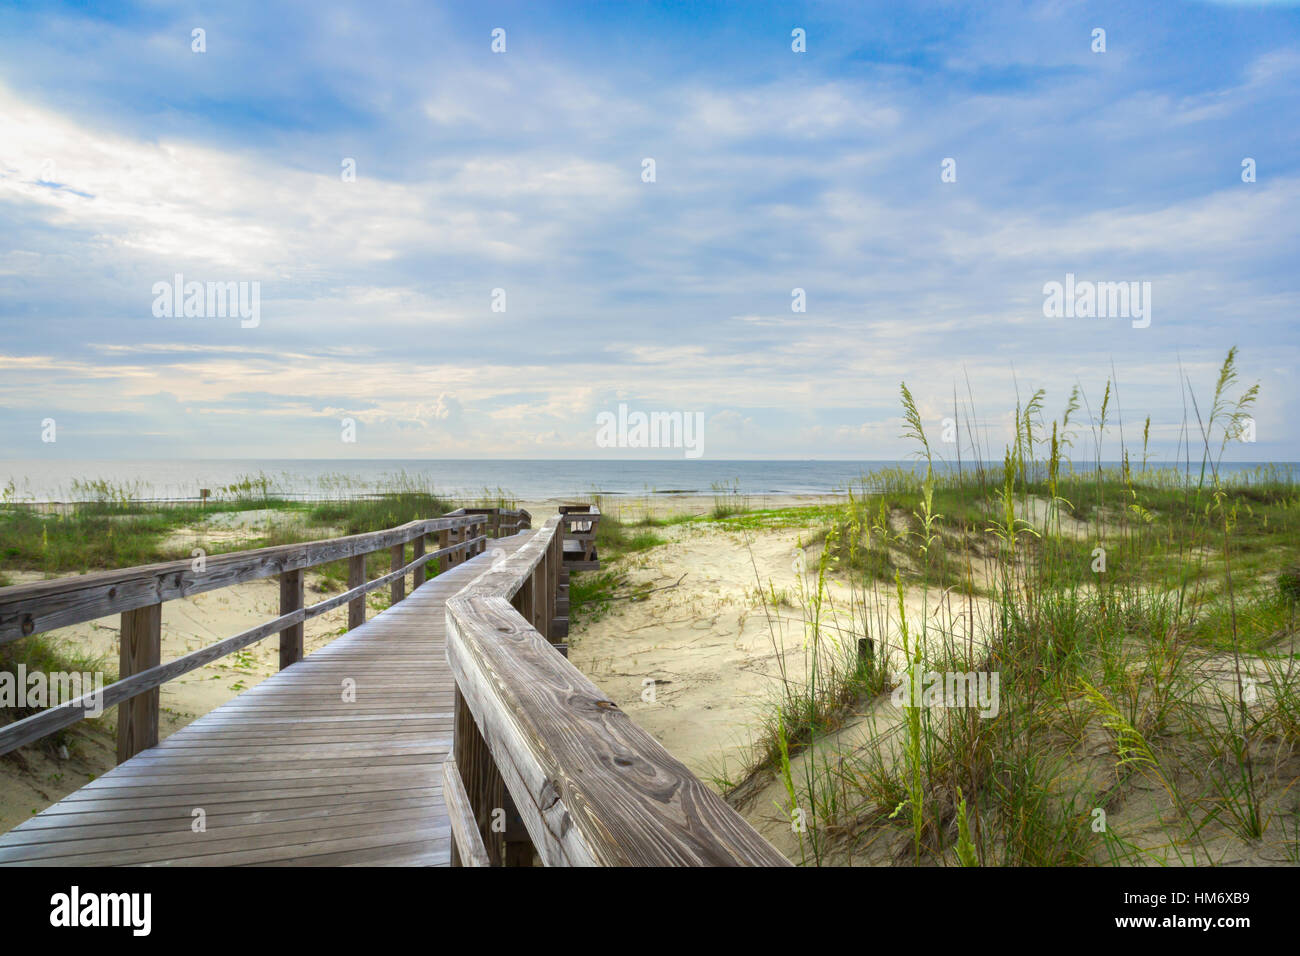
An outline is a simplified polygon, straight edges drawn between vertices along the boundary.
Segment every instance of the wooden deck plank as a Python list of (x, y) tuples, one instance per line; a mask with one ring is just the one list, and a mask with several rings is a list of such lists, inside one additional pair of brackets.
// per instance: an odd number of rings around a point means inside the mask
[[(228, 794), (218, 799), (210, 799), (206, 805), (210, 815), (298, 806), (309, 808), (346, 805), (362, 800), (419, 796), (433, 790), (441, 791), (439, 787), (396, 787), (361, 789), (354, 787), (323, 787), (259, 792), (254, 799), (247, 799), (238, 794)], [(162, 796), (132, 798), (131, 800), (106, 798), (92, 801), (73, 802), (63, 801), (23, 823), (23, 830), (37, 825), (44, 819), (51, 828), (90, 822), (99, 814), (105, 819), (115, 819), (124, 814), (137, 812), (147, 817), (161, 819), (174, 814), (176, 806), (191, 806), (193, 801)], [(20, 832), (18, 827), (5, 835), (6, 839)]]
[[(450, 828), (443, 796), (442, 764), (452, 744), (454, 683), (445, 658), (445, 600), (488, 567), (491, 553), (455, 566), (415, 589), (405, 600), (260, 683), (0, 837), (0, 865), (205, 865), (449, 865)], [(527, 533), (492, 543), (513, 553), (528, 537)], [(192, 829), (197, 808), (204, 811), (204, 832)], [(343, 681), (351, 679), (353, 695), (345, 699)]]
[[(209, 814), (209, 824), (238, 826), (260, 822), (299, 821), (311, 826), (316, 817), (343, 816), (422, 806), (436, 807), (440, 792), (429, 788), (421, 791), (412, 791), (413, 796), (378, 795), (375, 799), (355, 799), (318, 805), (304, 805), (298, 802), (266, 801), (247, 804), (251, 809)], [(31, 827), (13, 831), (10, 845), (79, 840), (83, 838), (122, 834), (159, 832), (159, 820), (176, 818), (189, 827), (191, 819), (188, 815), (181, 817), (171, 808), (101, 810), (72, 816), (56, 821), (52, 818), (42, 827)]]
[[(387, 828), (405, 829), (413, 826), (430, 825), (431, 809), (428, 805), (389, 811), (300, 818), (271, 822), (261, 821), (245, 824), (233, 824), (217, 829), (210, 826), (205, 834), (194, 834), (188, 819), (176, 819), (171, 830), (124, 832), (93, 836), (80, 832), (76, 840), (23, 844), (0, 847), (0, 862), (13, 862), (29, 859), (88, 857), (103, 853), (118, 854), (117, 862), (137, 862), (172, 858), (179, 850), (190, 854), (196, 851), (217, 852), (227, 849), (243, 851), (254, 837), (261, 847), (273, 846), (276, 842), (300, 843), (308, 830), (313, 838), (341, 837), (382, 831)], [(132, 860), (119, 859), (129, 853)], [(197, 838), (210, 835), (210, 840)]]

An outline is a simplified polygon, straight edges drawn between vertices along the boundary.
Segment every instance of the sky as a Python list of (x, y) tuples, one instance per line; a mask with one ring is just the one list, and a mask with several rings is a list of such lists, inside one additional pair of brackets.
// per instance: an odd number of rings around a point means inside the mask
[[(1229, 460), (1299, 460), (1300, 7), (1287, 3), (381, 3), (320, 3), (6, 3), (0, 7), (0, 456), (11, 458), (517, 458), (682, 457), (682, 450), (631, 451), (598, 446), (597, 416), (619, 408), (703, 416), (705, 458), (892, 459), (915, 449), (903, 433), (898, 386), (906, 381), (933, 438), (959, 394), (995, 456), (1010, 434), (1016, 404), (1045, 389), (1045, 419), (1059, 418), (1076, 383), (1094, 416), (1111, 379), (1132, 454), (1149, 414), (1152, 455), (1172, 457), (1186, 418), (1185, 380), (1205, 411), (1226, 351), (1239, 347), (1240, 388), (1258, 381), (1254, 443), (1229, 446)], [(1046, 283), (1135, 282), (1149, 291), (1148, 316), (1045, 316)], [(235, 283), (257, 297), (256, 317), (167, 314), (176, 275), (185, 283)], [(1118, 431), (1103, 434), (1103, 458), (1119, 458)]]

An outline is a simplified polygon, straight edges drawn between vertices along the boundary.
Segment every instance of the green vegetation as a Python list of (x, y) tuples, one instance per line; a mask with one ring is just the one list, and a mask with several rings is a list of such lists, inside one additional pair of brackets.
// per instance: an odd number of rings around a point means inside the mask
[(663, 525), (648, 517), (632, 525), (625, 524), (604, 511), (597, 525), (596, 546), (603, 570), (577, 573), (571, 576), (569, 593), (571, 622), (576, 623), (579, 619), (598, 620), (606, 614), (615, 600), (635, 600), (645, 595), (647, 587), (633, 587), (628, 584), (626, 569), (612, 567), (621, 557), (646, 551), (666, 541), (651, 528)]
[(383, 494), (370, 499), (362, 499), (313, 505), (307, 511), (308, 526), (337, 528), (347, 535), (366, 533), (396, 527), (412, 521), (437, 517), (453, 509), (450, 502), (428, 492), (396, 492)]
[[(209, 554), (383, 530), (418, 519), (436, 517), (452, 509), (452, 505), (419, 480), (402, 473), (385, 478), (383, 492), (306, 502), (294, 501), (272, 494), (273, 481), (264, 475), (246, 477), (216, 491), (216, 496), (203, 504), (190, 502), (172, 503), (143, 500), (139, 484), (116, 485), (102, 480), (72, 482), (76, 501), (67, 505), (47, 508), (15, 502), (11, 484), (0, 501), (0, 568), (38, 571), (54, 574), (126, 567), (189, 557), (193, 543), (168, 541), (179, 532), (191, 528)], [(273, 521), (255, 522), (256, 529), (246, 529), (240, 521), (222, 521), (224, 517), (240, 519), (246, 512), (274, 511)], [(322, 478), (322, 488), (334, 495), (350, 488), (341, 475)], [(328, 580), (346, 580), (346, 562), (323, 569)]]
[[(1156, 470), (1148, 465), (1148, 419), (1138, 465), (1121, 439), (1122, 466), (1102, 467), (1102, 445), (1120, 438), (1114, 383), (1107, 382), (1097, 413), (1079, 421), (1088, 398), (1076, 387), (1058, 421), (1043, 424), (1043, 391), (1015, 410), (1016, 432), (1000, 467), (938, 473), (921, 419), (907, 386), (902, 389), (905, 421), (925, 467), (871, 474), (826, 523), (801, 596), (805, 667), (784, 674), (754, 764), (772, 769), (787, 792), (805, 863), (890, 862), (917, 865), (1054, 865), (1206, 863), (1300, 859), (1297, 781), (1300, 777), (1300, 665), (1296, 649), (1300, 564), (1300, 490), (1290, 476), (1267, 469), (1226, 479), (1217, 467), (1228, 442), (1239, 437), (1257, 390), (1238, 386), (1234, 349), (1224, 361), (1207, 408), (1189, 387), (1182, 470)], [(996, 706), (983, 708), (943, 690), (913, 702), (909, 689), (946, 674), (997, 676)], [(1090, 434), (1091, 460), (1075, 469), (1067, 452)], [(846, 584), (852, 597), (830, 601), (829, 580)], [(852, 725), (852, 743), (827, 737)], [(975, 420), (974, 409), (953, 409), (955, 419)], [(971, 441), (971, 460), (989, 457)]]
[(217, 510), (228, 511), (247, 510), (238, 505), (212, 506), (204, 512), (196, 506), (111, 505), (89, 502), (54, 511), (19, 505), (0, 507), (0, 568), (37, 570), (52, 574), (134, 566), (188, 555), (163, 549), (162, 543), (174, 530), (202, 521)]
[[(102, 658), (87, 654), (70, 643), (56, 639), (47, 634), (39, 634), (0, 645), (0, 672), (11, 674), (16, 682), (21, 665), (27, 674), (79, 673), (84, 674), (103, 673), (105, 686), (116, 679), (116, 674), (106, 671), (106, 662)], [(54, 755), (63, 745), (72, 748), (76, 745), (78, 728), (74, 725), (60, 730), (28, 745)], [(41, 708), (22, 707), (0, 708), (0, 725), (20, 720), (39, 712)], [(7, 756), (11, 759), (23, 759), (15, 753)], [(103, 718), (89, 718), (95, 723)]]
[(715, 482), (711, 485), (714, 503), (711, 516), (715, 520), (723, 519), (746, 511), (748, 507), (746, 498), (740, 493), (738, 479), (730, 482)]
[[(662, 524), (677, 523), (697, 523), (706, 521), (718, 523), (724, 530), (735, 531), (803, 527), (820, 524), (827, 525), (843, 519), (846, 513), (843, 506), (832, 504), (813, 505), (763, 509), (757, 508), (742, 508), (723, 518), (714, 518), (712, 514), (705, 516), (680, 516), (663, 520)], [(817, 536), (818, 541), (824, 539), (826, 532), (824, 528)]]

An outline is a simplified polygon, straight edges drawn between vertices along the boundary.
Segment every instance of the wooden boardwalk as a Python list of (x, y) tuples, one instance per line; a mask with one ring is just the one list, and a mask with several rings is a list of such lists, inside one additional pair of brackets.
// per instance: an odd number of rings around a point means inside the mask
[[(118, 766), (0, 838), (0, 865), (449, 865), (451, 837), (443, 793), (442, 764), (452, 745), (454, 681), (445, 656), (445, 602), (504, 553), (513, 555), (534, 532), (493, 540), (490, 550), (427, 581), (399, 603)], [(344, 699), (351, 680), (355, 699)]]

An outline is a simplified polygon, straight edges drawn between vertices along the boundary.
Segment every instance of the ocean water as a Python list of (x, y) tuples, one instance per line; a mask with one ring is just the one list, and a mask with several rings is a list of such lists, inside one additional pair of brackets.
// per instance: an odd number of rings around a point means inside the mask
[[(200, 487), (216, 491), (250, 476), (265, 476), (273, 495), (310, 498), (366, 494), (390, 487), (402, 477), (450, 497), (467, 498), (501, 490), (518, 499), (589, 496), (594, 493), (611, 496), (681, 493), (712, 494), (715, 485), (725, 485), (743, 494), (830, 494), (861, 487), (863, 476), (885, 468), (925, 469), (920, 461), (664, 460), (484, 460), (322, 459), (0, 460), (0, 488), (12, 481), (15, 498), (30, 501), (66, 501), (84, 497), (74, 483), (99, 480), (130, 489), (135, 497), (165, 499), (198, 497)], [(1224, 462), (1219, 472), (1248, 478), (1266, 462)], [(1300, 463), (1281, 463), (1271, 466), (1294, 482), (1300, 479)], [(985, 465), (1000, 475), (1002, 461)], [(936, 463), (936, 469), (953, 470), (943, 463)], [(1193, 479), (1199, 469), (1192, 463)]]

